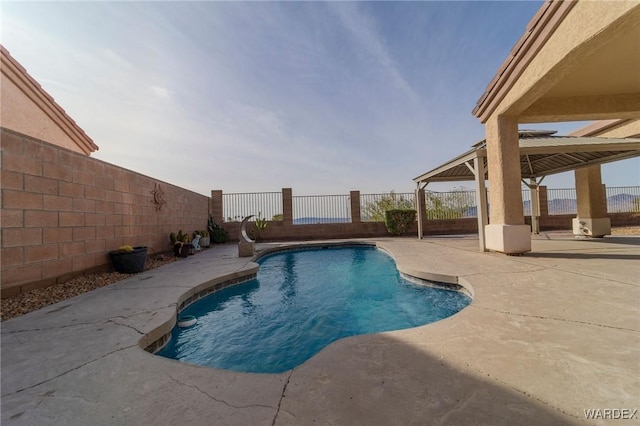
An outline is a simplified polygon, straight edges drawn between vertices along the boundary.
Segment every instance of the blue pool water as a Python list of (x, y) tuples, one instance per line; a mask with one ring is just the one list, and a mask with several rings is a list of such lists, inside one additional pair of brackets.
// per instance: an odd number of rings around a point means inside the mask
[(350, 247), (296, 250), (277, 253), (261, 258), (257, 279), (216, 292), (196, 302), (184, 310), (181, 315), (195, 315), (199, 321), (191, 328), (174, 328), (170, 342), (157, 354), (188, 363), (245, 372), (275, 373), (289, 370), (303, 363), (332, 342), (348, 336), (409, 328), (433, 322), (458, 312), (470, 303), (470, 298), (458, 292), (434, 288), (412, 283), (402, 278), (388, 255), (372, 247), (356, 246)]

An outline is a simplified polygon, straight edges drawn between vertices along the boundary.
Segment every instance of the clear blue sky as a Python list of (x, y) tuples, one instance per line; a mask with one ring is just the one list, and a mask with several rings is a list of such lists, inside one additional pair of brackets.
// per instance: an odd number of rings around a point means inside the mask
[[(295, 195), (342, 194), (358, 188), (363, 193), (414, 190), (412, 179), (469, 149), (472, 144), (484, 138), (484, 128), (470, 111), (540, 5), (540, 1), (512, 2), (102, 2), (2, 3), (2, 43), (101, 148), (94, 157), (207, 195), (212, 188), (230, 192), (276, 191), (291, 186)], [(603, 181), (610, 186), (640, 185), (640, 161), (636, 159), (603, 166)], [(574, 187), (572, 172), (544, 180), (549, 187)], [(564, 135), (586, 123), (551, 124), (520, 127), (557, 129)], [(442, 191), (461, 184), (428, 187)]]

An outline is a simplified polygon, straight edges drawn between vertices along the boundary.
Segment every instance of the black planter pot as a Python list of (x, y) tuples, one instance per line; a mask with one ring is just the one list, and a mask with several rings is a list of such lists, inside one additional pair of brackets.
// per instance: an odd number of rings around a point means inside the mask
[(192, 244), (182, 244), (176, 243), (174, 246), (174, 255), (177, 257), (186, 257), (189, 255), (194, 254), (194, 248)]
[(141, 246), (139, 247), (134, 247), (133, 251), (129, 252), (117, 250), (109, 252), (112, 263), (116, 271), (122, 273), (138, 273), (144, 271), (145, 264), (147, 253), (147, 246)]

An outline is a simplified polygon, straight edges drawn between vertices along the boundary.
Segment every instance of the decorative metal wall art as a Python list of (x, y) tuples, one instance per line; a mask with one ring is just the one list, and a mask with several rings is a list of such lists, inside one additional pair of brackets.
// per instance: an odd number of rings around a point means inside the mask
[(159, 184), (158, 183), (154, 183), (154, 189), (149, 192), (152, 194), (152, 198), (151, 202), (155, 204), (156, 208), (156, 211), (160, 211), (164, 205), (168, 204), (167, 203), (165, 199), (165, 194), (163, 190)]

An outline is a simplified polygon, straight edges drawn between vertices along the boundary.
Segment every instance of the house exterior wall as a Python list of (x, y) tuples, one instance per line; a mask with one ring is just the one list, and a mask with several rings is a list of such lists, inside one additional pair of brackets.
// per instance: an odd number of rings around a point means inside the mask
[[(0, 131), (1, 163), (1, 295), (6, 297), (34, 288), (56, 284), (84, 272), (110, 268), (108, 252), (126, 244), (134, 246), (148, 246), (150, 253), (164, 251), (169, 248), (169, 233), (182, 229), (186, 232), (206, 229), (209, 212), (209, 197), (198, 194), (52, 144), (1, 127)], [(163, 191), (166, 204), (158, 211), (151, 192), (158, 184)]]
[[(560, 83), (582, 84), (587, 87), (596, 83), (584, 75), (576, 75), (575, 70), (580, 68), (583, 60), (595, 54), (608, 43), (613, 35), (617, 35), (617, 28), (609, 32), (622, 19), (625, 24), (635, 19), (633, 15), (638, 13), (638, 3), (634, 1), (602, 2), (586, 1), (577, 1), (566, 5), (571, 11), (562, 18), (557, 28), (552, 29), (553, 35), (547, 35), (548, 30), (543, 27), (542, 34), (538, 36), (543, 40), (547, 38), (542, 49), (529, 59), (523, 54), (521, 60), (531, 61), (520, 65), (522, 71), (515, 82), (498, 102), (492, 115), (506, 115), (519, 117), (520, 121), (528, 123), (537, 122), (584, 120), (593, 119), (622, 118), (621, 112), (628, 110), (617, 103), (629, 100), (625, 98), (613, 98), (606, 103), (600, 99), (600, 112), (592, 111), (585, 115), (583, 104), (588, 100), (579, 93), (567, 93), (562, 96), (555, 96), (545, 101), (540, 107), (547, 108), (547, 112), (537, 107), (535, 112), (528, 113), (527, 109)], [(574, 79), (585, 79), (578, 82)]]
[(0, 46), (0, 127), (12, 130), (59, 146), (70, 150), (88, 155), (99, 148), (93, 142), (52, 98), (26, 71), (9, 53), (4, 47)]
[(2, 73), (0, 83), (0, 127), (11, 129), (31, 136), (38, 139), (50, 141), (51, 143), (76, 152), (83, 153), (79, 146), (60, 129), (49, 116), (30, 99), (24, 93), (14, 82), (8, 79), (4, 73)]

